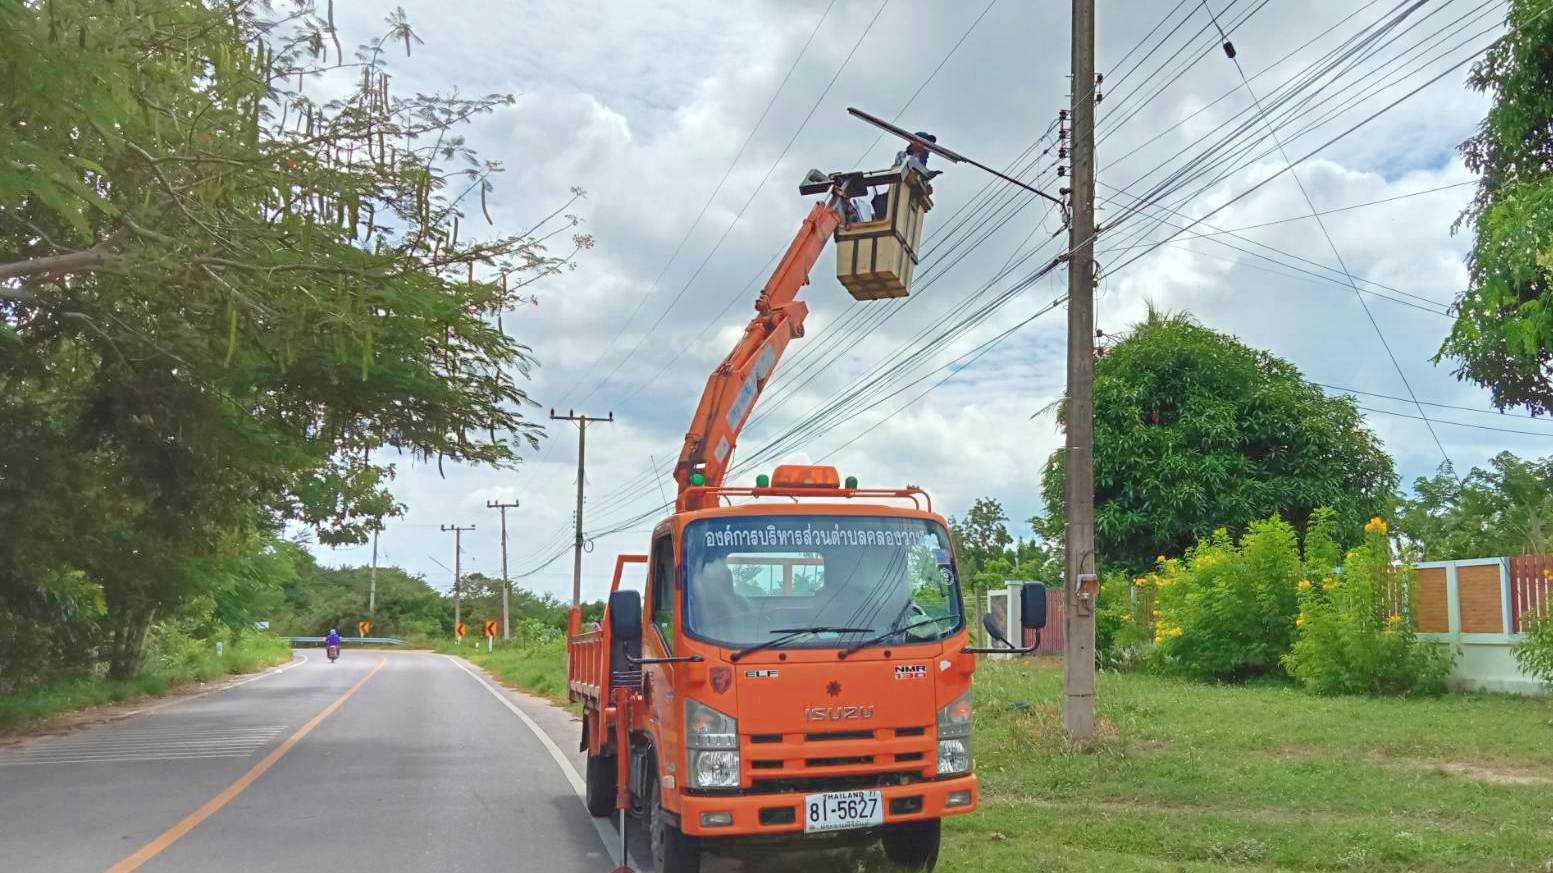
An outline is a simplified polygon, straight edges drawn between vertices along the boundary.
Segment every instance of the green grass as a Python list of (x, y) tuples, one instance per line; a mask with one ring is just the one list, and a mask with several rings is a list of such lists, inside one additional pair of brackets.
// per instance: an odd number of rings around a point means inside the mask
[(291, 653), (288, 643), (281, 639), (249, 634), (217, 656), (212, 649), (193, 657), (181, 657), (173, 664), (158, 667), (132, 680), (110, 680), (99, 677), (77, 677), (51, 683), (0, 698), (0, 734), (19, 730), (65, 712), (162, 695), (188, 683), (209, 681), (222, 676), (255, 672), (290, 659)]
[(1315, 698), (1287, 686), (1214, 686), (1137, 674), (1103, 673), (1099, 689), (1101, 738), (1088, 752), (1072, 749), (1062, 734), (1059, 666), (988, 664), (977, 675), (976, 765), (984, 786), (981, 811), (948, 821), (941, 869), (949, 872), (997, 869), (1056, 871), (1337, 870), (1541, 871), (1553, 852), (1553, 701), (1476, 694), (1421, 699)]
[(439, 652), (458, 655), (489, 671), (505, 684), (545, 698), (562, 707), (568, 707), (566, 669), (566, 648), (564, 642), (528, 648), (512, 644), (497, 644), (492, 652), (487, 653), (482, 639), (478, 645), (465, 644), (461, 646), (441, 643), (436, 647)]

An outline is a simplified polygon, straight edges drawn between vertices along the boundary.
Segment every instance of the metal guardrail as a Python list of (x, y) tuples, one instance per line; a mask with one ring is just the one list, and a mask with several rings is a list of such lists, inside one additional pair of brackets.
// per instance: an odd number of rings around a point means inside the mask
[[(397, 638), (375, 637), (341, 637), (342, 645), (383, 645), (400, 646), (407, 645), (406, 641)], [(323, 647), (326, 637), (322, 636), (293, 636), (288, 638), (293, 647), (306, 646)]]

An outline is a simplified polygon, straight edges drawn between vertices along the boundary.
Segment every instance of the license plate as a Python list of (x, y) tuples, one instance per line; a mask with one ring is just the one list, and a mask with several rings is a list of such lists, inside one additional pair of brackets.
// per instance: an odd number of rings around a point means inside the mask
[(883, 823), (882, 795), (880, 791), (852, 791), (806, 795), (805, 800), (805, 832), (821, 832), (873, 826)]

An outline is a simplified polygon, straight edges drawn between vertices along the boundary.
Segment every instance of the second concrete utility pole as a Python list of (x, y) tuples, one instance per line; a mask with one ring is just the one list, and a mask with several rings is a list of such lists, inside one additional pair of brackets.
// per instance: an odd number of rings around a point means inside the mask
[[(455, 557), (453, 591), (453, 595), (455, 611), (455, 628), (462, 623), (461, 612), (461, 532), (475, 530), (475, 525), (461, 526), (455, 525), (440, 525), (441, 532), (455, 532)], [(461, 645), (461, 638), (456, 638)]]
[(487, 508), (499, 509), (501, 520), (501, 533), (502, 579), (503, 583), (501, 620), (502, 636), (504, 640), (511, 640), (509, 609), (511, 585), (508, 575), (507, 555), (508, 557), (507, 543), (506, 510), (510, 508), (517, 508), (520, 504), (516, 500), (510, 503), (487, 500)]

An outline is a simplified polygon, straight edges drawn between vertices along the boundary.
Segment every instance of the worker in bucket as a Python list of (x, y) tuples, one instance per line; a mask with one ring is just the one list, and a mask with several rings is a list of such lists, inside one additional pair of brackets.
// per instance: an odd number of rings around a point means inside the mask
[[(897, 153), (893, 167), (902, 167), (908, 162), (913, 162), (916, 168), (930, 179), (939, 175), (941, 171), (931, 171), (927, 169), (927, 162), (931, 153), (925, 144), (929, 142), (936, 142), (936, 137), (924, 131), (916, 131), (905, 149)], [(866, 209), (860, 205), (854, 209), (860, 213), (871, 212), (873, 220), (880, 220), (887, 217), (888, 209), (888, 189), (880, 191), (873, 196)]]
[(938, 171), (930, 171), (926, 168), (930, 153), (925, 143), (936, 143), (936, 136), (923, 131), (918, 131), (913, 134), (914, 139), (908, 143), (907, 147), (896, 155), (895, 165), (899, 166), (907, 161), (915, 161), (922, 172), (930, 177), (938, 175)]

